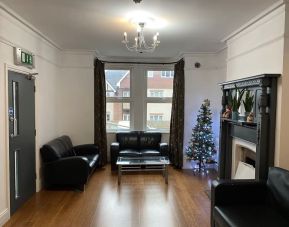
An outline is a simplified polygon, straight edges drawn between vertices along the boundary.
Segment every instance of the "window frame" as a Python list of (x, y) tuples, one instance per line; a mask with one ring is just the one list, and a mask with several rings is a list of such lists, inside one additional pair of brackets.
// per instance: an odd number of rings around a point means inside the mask
[[(154, 78), (146, 76), (148, 71), (174, 71), (174, 65), (163, 65), (133, 64), (126, 64), (110, 63), (106, 63), (105, 66), (105, 70), (130, 70), (130, 97), (106, 97), (106, 103), (130, 103), (130, 129), (106, 129), (108, 133), (115, 133), (119, 131), (134, 131), (132, 130), (157, 131), (163, 133), (169, 133), (169, 130), (165, 129), (161, 129), (149, 130), (147, 127), (147, 103), (172, 103), (172, 97), (148, 97), (147, 90), (147, 78)], [(135, 116), (139, 116), (136, 119)]]
[[(130, 72), (130, 88), (129, 92), (130, 96), (128, 97), (112, 97), (110, 96), (106, 97), (106, 104), (109, 103), (129, 103), (130, 105), (130, 110), (129, 115), (130, 115), (129, 119), (130, 125), (129, 129), (118, 129), (114, 130), (110, 129), (106, 129), (107, 133), (111, 133), (119, 131), (130, 131), (134, 130), (134, 122), (132, 121), (133, 117), (132, 108), (133, 110), (133, 104), (132, 95), (133, 97), (132, 85), (133, 69), (131, 65), (127, 65), (111, 64), (106, 64), (105, 66), (105, 70), (129, 70)], [(123, 118), (123, 112), (122, 114), (122, 120)]]
[(166, 72), (170, 71), (170, 74), (168, 75), (163, 75), (163, 73), (161, 74), (161, 78), (165, 78), (169, 79), (174, 78), (174, 72), (172, 76), (171, 71), (173, 71), (175, 70), (161, 70), (165, 72)]
[[(150, 103), (171, 103), (172, 105), (172, 97), (148, 97), (148, 78), (152, 78), (147, 76), (148, 75), (148, 71), (174, 71), (174, 69), (173, 65), (165, 65), (160, 66), (149, 66), (145, 67), (145, 88), (145, 97), (144, 106), (145, 104), (144, 124), (143, 126), (145, 131), (156, 131), (164, 133), (169, 133), (169, 130), (165, 129), (148, 129), (147, 126), (147, 120), (148, 122), (147, 115), (148, 115), (147, 110), (147, 105)], [(161, 78), (167, 78), (171, 79), (174, 77), (162, 77), (162, 73), (161, 76)], [(153, 89), (156, 90), (160, 90), (158, 89)]]

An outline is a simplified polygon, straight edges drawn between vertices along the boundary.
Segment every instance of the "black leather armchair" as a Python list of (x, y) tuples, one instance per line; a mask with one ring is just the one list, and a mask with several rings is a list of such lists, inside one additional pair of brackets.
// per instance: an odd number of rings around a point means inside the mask
[(168, 143), (161, 143), (162, 134), (158, 132), (152, 132), (134, 131), (132, 132), (122, 132), (116, 134), (116, 138), (117, 142), (113, 142), (110, 147), (111, 159), (111, 169), (116, 170), (117, 168), (116, 163), (118, 156), (125, 157), (134, 157), (157, 156), (168, 156)]
[(275, 167), (269, 168), (269, 174), (267, 182), (263, 181), (246, 180), (214, 181), (212, 184), (211, 213), (211, 226), (214, 227), (223, 226), (254, 227), (258, 226), (263, 227), (282, 227), (289, 226), (289, 171)]
[(99, 166), (100, 152), (97, 146), (93, 144), (89, 144), (83, 145), (73, 146), (71, 141), (68, 136), (62, 136), (55, 139), (44, 145), (40, 150), (43, 162), (43, 169), (44, 185), (45, 187), (62, 186), (76, 187), (77, 188), (83, 190), (86, 183), (89, 177), (93, 172), (96, 167)]

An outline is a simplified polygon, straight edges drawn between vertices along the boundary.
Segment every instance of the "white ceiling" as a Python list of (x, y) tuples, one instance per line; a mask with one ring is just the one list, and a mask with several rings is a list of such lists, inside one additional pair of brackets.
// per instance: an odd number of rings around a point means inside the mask
[[(136, 4), (131, 0), (15, 0), (0, 0), (2, 2), (39, 30), (50, 39), (64, 49), (98, 50), (102, 56), (113, 57), (141, 57), (139, 58), (152, 57), (173, 58), (184, 52), (215, 52), (223, 48), (224, 45), (221, 40), (267, 8), (274, 4), (278, 0), (143, 0), (140, 4)], [(156, 17), (160, 18), (166, 22), (166, 26), (156, 29), (145, 29), (146, 39), (152, 38), (153, 33), (159, 31), (161, 44), (153, 54), (138, 54), (129, 52), (122, 44), (123, 32), (126, 31), (131, 39), (135, 34), (135, 27), (129, 23), (126, 19), (128, 13), (141, 10), (147, 12)]]

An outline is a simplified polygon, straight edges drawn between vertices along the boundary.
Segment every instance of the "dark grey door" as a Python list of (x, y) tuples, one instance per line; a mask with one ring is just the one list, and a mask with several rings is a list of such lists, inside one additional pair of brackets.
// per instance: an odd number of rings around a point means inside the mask
[(35, 155), (35, 102), (34, 81), (25, 75), (11, 71), (8, 71), (8, 89), (9, 107), (9, 150), (10, 172), (10, 212), (12, 214), (36, 192)]

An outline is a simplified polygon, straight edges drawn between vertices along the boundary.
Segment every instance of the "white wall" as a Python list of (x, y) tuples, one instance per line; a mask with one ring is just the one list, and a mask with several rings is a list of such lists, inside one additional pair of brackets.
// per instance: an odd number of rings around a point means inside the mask
[(57, 111), (58, 109), (57, 120), (58, 130), (59, 134), (66, 134), (70, 136), (74, 145), (86, 143), (93, 143), (94, 139), (94, 116), (93, 118), (94, 110), (94, 68), (93, 64), (94, 60), (94, 53), (84, 52), (64, 52), (62, 55), (63, 65), (57, 81), (58, 92), (57, 95)]
[(260, 74), (267, 73), (277, 73), (282, 75), (278, 82), (277, 114), (276, 131), (275, 162), (275, 165), (288, 169), (289, 169), (289, 145), (287, 136), (289, 132), (289, 107), (286, 103), (288, 102), (289, 92), (287, 88), (289, 84), (288, 55), (288, 34), (285, 35), (285, 26), (287, 34), (289, 29), (288, 7), (283, 4), (273, 10), (273, 7), (263, 14), (256, 17), (254, 22), (251, 22), (240, 31), (230, 37), (227, 41), (228, 50), (227, 69), (227, 80), (231, 80)]
[[(207, 54), (185, 55), (185, 119), (184, 126), (185, 124), (184, 133), (184, 168), (191, 168), (191, 162), (186, 160), (185, 146), (187, 146), (190, 139), (191, 139), (192, 129), (195, 125), (198, 112), (202, 103), (203, 103), (204, 99), (208, 99), (211, 101), (211, 105), (213, 125), (213, 131), (215, 140), (215, 144), (218, 149), (219, 137), (219, 122), (221, 106), (221, 101), (222, 93), (218, 83), (225, 81), (226, 77), (226, 49), (216, 54)], [(201, 64), (201, 68), (195, 68), (195, 63), (198, 62)]]
[(285, 27), (285, 6), (279, 8), (239, 33), (231, 37), (227, 42), (228, 49), (227, 68), (227, 81), (264, 73), (282, 73), (283, 61), (284, 25)]
[[(0, 225), (4, 223), (9, 217), (9, 196), (8, 189), (9, 185), (8, 172), (8, 161), (7, 163), (8, 152), (7, 148), (8, 144), (8, 139), (5, 126), (7, 122), (6, 101), (6, 71), (4, 67), (6, 64), (18, 70), (23, 70), (26, 72), (39, 72), (36, 81), (36, 128), (37, 132), (36, 141), (37, 191), (40, 187), (40, 174), (39, 149), (42, 145), (44, 143), (57, 136), (57, 129), (55, 120), (57, 111), (56, 110), (56, 92), (55, 88), (56, 78), (59, 69), (58, 64), (60, 57), (58, 49), (39, 35), (29, 29), (12, 16), (7, 13), (0, 7), (0, 126), (1, 124), (0, 131)], [(23, 67), (18, 67), (14, 66), (13, 57), (13, 46), (16, 46), (24, 48), (34, 53), (36, 61), (36, 67), (34, 70), (30, 70)]]

